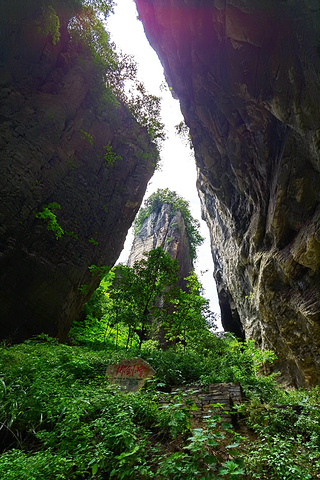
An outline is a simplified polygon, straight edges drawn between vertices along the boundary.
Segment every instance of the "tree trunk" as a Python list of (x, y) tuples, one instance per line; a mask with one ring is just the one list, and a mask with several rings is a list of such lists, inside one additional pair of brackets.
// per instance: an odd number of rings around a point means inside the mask
[(128, 348), (129, 342), (131, 335), (131, 325), (129, 325), (129, 329), (128, 334), (126, 345), (126, 351)]

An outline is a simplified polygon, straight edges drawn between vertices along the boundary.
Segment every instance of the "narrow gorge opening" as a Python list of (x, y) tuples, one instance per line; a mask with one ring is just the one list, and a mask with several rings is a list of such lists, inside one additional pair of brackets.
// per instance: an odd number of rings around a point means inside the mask
[[(205, 222), (201, 218), (201, 207), (196, 187), (197, 177), (196, 167), (193, 150), (188, 135), (188, 131), (183, 131), (184, 120), (180, 110), (179, 101), (173, 97), (164, 77), (163, 68), (157, 55), (150, 45), (145, 35), (142, 23), (139, 20), (134, 0), (122, 0), (114, 7), (114, 14), (108, 20), (107, 28), (111, 35), (111, 39), (123, 53), (133, 55), (138, 64), (138, 75), (152, 94), (161, 97), (161, 106), (162, 120), (165, 125), (167, 137), (163, 143), (161, 150), (161, 163), (149, 183), (145, 196), (147, 198), (158, 189), (168, 188), (172, 191), (175, 191), (189, 202), (192, 215), (200, 221), (201, 233), (205, 240), (197, 249), (197, 258), (195, 269), (204, 288), (204, 297), (210, 301), (210, 308), (217, 318), (220, 318), (220, 307), (213, 274), (214, 267), (212, 258), (208, 228)], [(132, 227), (127, 236), (124, 248), (117, 262), (127, 262), (134, 236)], [(218, 321), (218, 329), (223, 328)]]
[[(0, 480), (106, 480), (218, 480), (319, 480), (320, 462), (320, 74), (320, 0), (11, 0), (0, 6), (0, 160)], [(212, 245), (197, 252), (200, 282), (207, 276), (205, 297), (213, 292), (212, 266), (204, 276), (212, 257), (224, 332), (217, 335), (214, 319), (195, 273), (189, 274), (201, 236), (196, 218), (200, 218), (199, 196)], [(169, 139), (162, 147), (162, 167), (153, 175), (159, 160), (158, 140), (164, 135), (157, 94), (164, 98), (164, 118)], [(132, 237), (120, 256), (131, 224), (136, 232), (128, 263), (115, 263), (127, 260)], [(188, 135), (190, 127), (195, 156), (174, 132)], [(165, 87), (160, 64), (145, 38), (157, 53), (170, 87)], [(126, 54), (133, 52), (141, 66), (137, 77), (135, 64)], [(125, 53), (119, 55), (106, 30)], [(123, 89), (126, 81), (132, 82), (132, 92)], [(135, 3), (143, 25), (136, 20)], [(114, 5), (116, 12), (104, 26)]]

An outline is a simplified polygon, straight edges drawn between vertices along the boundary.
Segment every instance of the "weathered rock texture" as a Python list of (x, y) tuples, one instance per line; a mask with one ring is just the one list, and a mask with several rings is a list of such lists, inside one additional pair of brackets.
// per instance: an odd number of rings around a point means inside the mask
[[(42, 13), (36, 0), (14, 9), (14, 1), (8, 7), (1, 6), (1, 38), (0, 81), (0, 124), (0, 195), (0, 338), (8, 337), (20, 340), (36, 333), (45, 332), (63, 339), (92, 291), (99, 283), (98, 276), (92, 277), (88, 269), (90, 265), (113, 265), (119, 256), (128, 230), (140, 205), (148, 181), (152, 174), (156, 151), (144, 128), (140, 127), (124, 106), (102, 98), (102, 80), (94, 66), (89, 51), (70, 40), (65, 26), (68, 18), (65, 11), (61, 18), (61, 40), (53, 47), (50, 37), (40, 32), (35, 22)], [(57, 219), (62, 228), (69, 233), (57, 240), (52, 231), (48, 231), (46, 221), (36, 218), (35, 214), (53, 201), (62, 206), (56, 211)], [(118, 157), (113, 165), (108, 162), (108, 145)], [(78, 291), (82, 284), (86, 286), (87, 296)]]
[(120, 386), (122, 390), (129, 392), (135, 392), (141, 389), (145, 383), (147, 379), (151, 379), (156, 373), (150, 365), (150, 364), (141, 358), (134, 359), (123, 360), (119, 363), (110, 365), (107, 368), (106, 375), (107, 379), (111, 384), (115, 384)]
[(203, 215), (209, 225), (224, 328), (244, 333), (247, 338), (254, 339), (260, 347), (274, 349), (278, 357), (277, 367), (281, 370), (283, 381), (300, 386), (320, 383), (320, 206), (320, 6), (317, 0), (135, 0), (149, 40), (162, 61), (168, 82), (179, 99), (186, 122), (190, 128), (199, 170), (198, 186), (203, 206)]
[(135, 236), (128, 261), (128, 266), (132, 267), (134, 263), (143, 259), (145, 254), (154, 249), (160, 247), (170, 255), (172, 259), (177, 260), (179, 264), (179, 269), (178, 274), (180, 278), (178, 285), (182, 288), (187, 288), (183, 279), (187, 277), (193, 269), (193, 264), (190, 252), (189, 242), (186, 230), (186, 226), (182, 214), (178, 209), (175, 212), (171, 204), (165, 203), (159, 206), (159, 209), (149, 215), (144, 221), (139, 231)]
[[(207, 418), (217, 415), (221, 416), (222, 421), (234, 424), (234, 426), (237, 422), (237, 414), (233, 406), (242, 404), (246, 399), (239, 383), (217, 383), (208, 385), (203, 388), (199, 388), (199, 385), (177, 386), (177, 391), (172, 391), (163, 395), (157, 399), (162, 406), (176, 403), (176, 396), (178, 392), (183, 393), (184, 397), (182, 405), (190, 404), (194, 403), (198, 409), (190, 412), (194, 420), (202, 422)], [(220, 405), (223, 406), (214, 408), (213, 405)]]

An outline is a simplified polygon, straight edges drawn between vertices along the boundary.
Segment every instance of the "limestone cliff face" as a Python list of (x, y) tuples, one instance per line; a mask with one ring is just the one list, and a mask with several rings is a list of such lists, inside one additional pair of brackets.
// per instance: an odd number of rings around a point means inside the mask
[(255, 339), (260, 347), (274, 349), (278, 357), (276, 367), (280, 369), (283, 381), (297, 385), (312, 385), (320, 382), (320, 132), (320, 6), (318, 0), (135, 0), (149, 40), (162, 61), (169, 84), (179, 99), (186, 122), (190, 128), (199, 172), (198, 187), (203, 207), (203, 215), (209, 225), (224, 328), (244, 333), (247, 338)]
[[(71, 41), (66, 30), (67, 12), (61, 12), (61, 40), (54, 46), (49, 35), (42, 34), (37, 24), (41, 11), (37, 1), (24, 2), (28, 9), (14, 7), (15, 2), (1, 9), (0, 21), (1, 41), (0, 76), (0, 193), (0, 338), (20, 339), (42, 332), (64, 339), (73, 321), (81, 312), (83, 305), (99, 282), (99, 276), (92, 277), (88, 269), (90, 265), (113, 265), (119, 256), (128, 230), (138, 210), (148, 182), (153, 172), (156, 149), (150, 141), (145, 128), (140, 127), (125, 107), (103, 96), (102, 79), (93, 65), (91, 56), (87, 49)], [(53, 201), (62, 208), (54, 210), (59, 224), (66, 233), (59, 240), (47, 228), (48, 222), (35, 216)]]
[(135, 235), (128, 262), (128, 266), (132, 267), (134, 263), (143, 259), (145, 253), (157, 248), (161, 247), (164, 251), (168, 252), (172, 259), (177, 259), (180, 268), (178, 273), (180, 277), (179, 286), (185, 289), (185, 283), (183, 279), (188, 276), (193, 269), (193, 264), (190, 253), (189, 242), (183, 217), (179, 210), (174, 211), (171, 204), (164, 203), (160, 208), (149, 215), (144, 221), (140, 229), (139, 233)]

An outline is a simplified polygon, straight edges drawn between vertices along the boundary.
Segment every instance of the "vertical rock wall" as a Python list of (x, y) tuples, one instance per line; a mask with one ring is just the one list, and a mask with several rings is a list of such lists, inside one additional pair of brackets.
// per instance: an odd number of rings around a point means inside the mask
[(150, 42), (159, 55), (169, 84), (179, 99), (186, 122), (190, 128), (198, 167), (198, 188), (203, 207), (203, 215), (210, 229), (213, 255), (224, 327), (255, 340), (258, 346), (275, 350), (278, 360), (274, 367), (280, 370), (282, 382), (300, 386), (320, 383), (320, 107), (320, 6), (317, 0), (135, 0)]
[(164, 203), (157, 211), (150, 214), (144, 221), (139, 232), (135, 235), (134, 240), (128, 261), (128, 265), (132, 267), (134, 263), (144, 258), (144, 254), (156, 248), (160, 247), (170, 255), (172, 259), (176, 259), (179, 264), (179, 273), (180, 279), (179, 284), (183, 289), (185, 286), (183, 279), (188, 276), (193, 269), (193, 264), (190, 253), (189, 242), (187, 235), (185, 223), (182, 215), (179, 210), (173, 211), (172, 205)]
[[(182, 290), (186, 291), (188, 287), (184, 278), (188, 277), (194, 268), (190, 252), (189, 240), (187, 234), (185, 222), (180, 210), (175, 210), (172, 204), (167, 203), (163, 203), (144, 220), (138, 233), (135, 235), (128, 261), (128, 266), (132, 267), (134, 263), (143, 259), (145, 254), (156, 248), (160, 247), (171, 256), (172, 259), (178, 261), (179, 267), (178, 273), (179, 279), (177, 284)], [(161, 348), (165, 349), (172, 343), (166, 339), (166, 329), (161, 325), (157, 325), (157, 338)], [(162, 303), (161, 298), (158, 303)]]
[[(88, 49), (71, 41), (66, 30), (68, 12), (60, 11), (60, 41), (53, 46), (50, 35), (46, 35), (38, 28), (42, 9), (36, 0), (23, 3), (14, 1), (0, 7), (1, 54), (0, 65), (0, 337), (20, 340), (43, 331), (64, 340), (72, 323), (99, 282), (99, 276), (92, 277), (88, 269), (90, 265), (113, 265), (121, 252), (127, 232), (139, 208), (157, 156), (155, 145), (150, 142), (146, 129), (139, 126), (127, 109), (105, 93), (103, 81)], [(65, 233), (57, 239), (45, 220), (35, 216), (51, 203), (57, 203), (61, 208), (54, 211), (58, 223)]]

